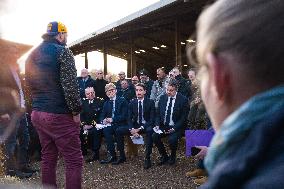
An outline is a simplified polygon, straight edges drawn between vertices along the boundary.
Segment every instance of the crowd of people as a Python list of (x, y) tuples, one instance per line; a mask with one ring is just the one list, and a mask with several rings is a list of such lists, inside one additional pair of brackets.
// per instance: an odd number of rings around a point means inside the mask
[[(13, 132), (5, 142), (6, 160), (6, 167), (5, 174), (22, 178), (31, 177), (36, 170), (30, 169), (29, 164), (32, 154), (39, 154), (41, 163), (42, 184), (49, 186), (56, 187), (56, 166), (59, 153), (64, 157), (66, 169), (66, 188), (80, 188), (83, 160), (83, 156), (92, 150), (92, 157), (85, 162), (101, 161), (99, 163), (116, 165), (126, 162), (124, 138), (129, 137), (136, 139), (142, 138), (146, 148), (143, 168), (148, 169), (152, 166), (151, 156), (153, 145), (157, 147), (161, 157), (159, 165), (167, 164), (174, 165), (176, 161), (176, 153), (179, 140), (184, 133), (188, 117), (187, 116), (191, 101), (199, 103), (200, 99), (191, 88), (196, 79), (194, 75), (185, 80), (178, 67), (174, 67), (167, 75), (166, 67), (157, 68), (157, 80), (153, 81), (146, 69), (142, 69), (137, 76), (127, 79), (124, 71), (119, 72), (117, 81), (112, 81), (109, 75), (104, 76), (102, 70), (96, 70), (95, 79), (91, 77), (87, 69), (81, 69), (81, 75), (77, 78), (74, 58), (71, 51), (65, 47), (67, 40), (67, 29), (61, 22), (50, 22), (47, 31), (42, 37), (44, 42), (31, 52), (26, 62), (26, 72), (23, 79), (19, 77), (17, 63), (13, 68), (5, 67), (11, 72), (2, 71), (11, 75), (3, 75), (3, 86), (10, 87), (14, 85), (20, 100), (20, 108), (22, 112)], [(106, 159), (100, 159), (100, 149), (103, 137), (107, 147)], [(167, 137), (171, 152), (167, 152), (161, 138)], [(6, 114), (1, 115), (1, 122), (9, 124), (10, 116), (4, 122)], [(17, 149), (19, 157), (15, 159), (15, 150), (18, 140), (20, 145)], [(14, 82), (4, 82), (8, 78)], [(196, 70), (191, 69), (188, 73), (190, 74)]]
[[(31, 113), (31, 122), (37, 133), (41, 144), (41, 175), (43, 185), (56, 189), (56, 166), (59, 153), (64, 159), (66, 175), (66, 188), (81, 188), (83, 157), (91, 147), (93, 155), (87, 162), (100, 161), (101, 164), (111, 164), (115, 166), (126, 161), (124, 137), (129, 137), (133, 140), (145, 143), (145, 159), (143, 167), (147, 169), (152, 167), (151, 155), (154, 145), (161, 156), (158, 165), (176, 165), (178, 141), (186, 129), (206, 129), (211, 123), (215, 133), (209, 147), (202, 146), (198, 147), (201, 151), (196, 155), (200, 160), (197, 169), (186, 174), (190, 177), (208, 175), (203, 182), (202, 189), (249, 188), (283, 188), (284, 184), (284, 142), (283, 116), (284, 108), (284, 66), (283, 14), (284, 4), (282, 0), (234, 0), (218, 0), (202, 12), (197, 23), (196, 62), (199, 69), (197, 79), (195, 69), (188, 70), (188, 80), (183, 77), (178, 67), (174, 67), (167, 74), (166, 67), (157, 68), (157, 80), (151, 80), (146, 69), (141, 70), (137, 76), (127, 79), (124, 72), (120, 72), (115, 83), (109, 75), (104, 77), (102, 70), (97, 70), (95, 79), (89, 76), (87, 68), (81, 71), (81, 76), (77, 78), (73, 53), (66, 47), (67, 39), (67, 28), (60, 22), (52, 22), (48, 24), (47, 32), (42, 36), (43, 42), (31, 52), (26, 63), (25, 86), (21, 83), (16, 64), (12, 64), (0, 67), (0, 94), (8, 98), (1, 99), (0, 124), (1, 143), (6, 155), (6, 174), (23, 178), (31, 177), (34, 171), (28, 167), (28, 155), (29, 132), (27, 128), (29, 117), (26, 113)], [(103, 136), (107, 147), (107, 159), (101, 159), (100, 151)], [(14, 160), (17, 140), (19, 140), (17, 164)], [(163, 137), (166, 137), (170, 152), (165, 149)], [(30, 95), (25, 95), (24, 91), (29, 91)], [(7, 129), (14, 125), (15, 129)], [(28, 108), (31, 101), (32, 108)]]
[[(176, 160), (176, 154), (178, 139), (182, 136), (185, 126), (189, 104), (189, 98), (191, 81), (187, 80), (180, 76), (179, 70), (175, 67), (172, 71), (177, 74), (170, 77), (166, 73), (165, 68), (157, 68), (157, 80), (153, 82), (149, 77), (147, 71), (144, 69), (139, 72), (140, 81), (137, 76), (133, 76), (131, 80), (127, 80), (124, 72), (119, 73), (119, 80), (113, 83), (106, 82), (102, 85), (97, 86), (96, 83), (98, 79), (94, 80), (88, 76), (84, 76), (86, 69), (83, 69), (79, 78), (80, 91), (85, 91), (85, 96), (82, 95), (83, 107), (81, 115), (81, 123), (82, 127), (81, 134), (81, 141), (83, 154), (87, 153), (87, 147), (92, 146), (94, 155), (88, 162), (99, 160), (99, 153), (101, 137), (104, 136), (109, 154), (108, 160), (102, 160), (101, 163), (109, 163), (116, 164), (123, 163), (126, 159), (124, 148), (124, 136), (140, 137), (142, 133), (145, 134), (146, 151), (144, 168), (148, 169), (152, 166), (150, 157), (152, 150), (153, 142), (157, 146), (162, 158), (161, 164), (165, 163), (169, 160), (170, 164), (174, 164)], [(172, 151), (169, 157), (165, 151), (164, 146), (160, 139), (164, 135), (169, 135), (169, 143)], [(107, 99), (97, 95), (98, 88), (105, 89)], [(111, 127), (106, 127), (100, 130), (96, 126), (97, 124), (112, 125)], [(117, 143), (117, 148), (119, 152), (119, 157), (117, 160), (114, 144), (115, 140)], [(163, 130), (163, 134), (155, 134), (154, 129), (159, 130), (159, 126)], [(97, 69), (96, 76), (99, 77), (102, 71)], [(89, 138), (86, 142), (84, 134), (88, 134)], [(88, 78), (88, 83), (84, 84), (84, 78)], [(92, 143), (92, 145), (88, 145), (88, 141)], [(181, 90), (183, 88), (188, 90)]]

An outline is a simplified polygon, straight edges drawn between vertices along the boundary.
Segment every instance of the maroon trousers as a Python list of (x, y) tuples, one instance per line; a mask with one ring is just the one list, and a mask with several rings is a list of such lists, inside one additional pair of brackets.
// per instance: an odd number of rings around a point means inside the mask
[(57, 188), (56, 179), (56, 168), (57, 164), (58, 154), (59, 153), (63, 156), (65, 164), (66, 189), (80, 189), (81, 187), (82, 168), (83, 162), (83, 158), (81, 150), (81, 146), (79, 137), (80, 131), (80, 126), (73, 121), (72, 115), (62, 114), (58, 114), (34, 111), (32, 113), (32, 122), (38, 133), (40, 141), (42, 148), (42, 159), (41, 163), (42, 183), (43, 185), (48, 187)]

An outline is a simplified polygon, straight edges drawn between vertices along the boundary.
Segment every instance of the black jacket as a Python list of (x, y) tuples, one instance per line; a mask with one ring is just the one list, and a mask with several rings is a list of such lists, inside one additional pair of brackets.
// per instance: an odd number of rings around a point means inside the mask
[(83, 100), (82, 111), (80, 116), (82, 125), (92, 125), (94, 122), (99, 123), (100, 119), (100, 115), (102, 111), (103, 107), (104, 100), (100, 98), (96, 97), (92, 100), (86, 99)]
[[(174, 124), (173, 128), (177, 131), (182, 129), (185, 125), (185, 123), (188, 111), (188, 105), (186, 97), (185, 97), (179, 93), (177, 93), (175, 102), (173, 110), (172, 117)], [(163, 126), (164, 124), (164, 120), (166, 112), (166, 108), (168, 99), (168, 95), (164, 94), (160, 99), (158, 106), (156, 117), (156, 125), (159, 126)]]
[[(146, 122), (143, 126), (144, 126), (144, 130), (145, 129), (149, 127), (153, 127), (154, 126), (155, 118), (155, 106), (154, 101), (147, 98), (144, 98), (143, 105), (143, 117)], [(130, 101), (128, 109), (128, 125), (130, 129), (133, 128), (138, 128), (141, 126), (137, 124), (138, 118), (138, 100), (137, 98)]]
[[(122, 97), (120, 97), (116, 96), (115, 105), (115, 109), (114, 113), (113, 122), (112, 124), (115, 126), (127, 125), (127, 116), (128, 110), (127, 112), (128, 105), (127, 101)], [(113, 108), (110, 104), (110, 100), (107, 100), (104, 104), (103, 110), (101, 116), (100, 115), (100, 119), (101, 123), (105, 118), (111, 118), (112, 112), (112, 108)]]
[(94, 82), (94, 89), (97, 97), (104, 98), (102, 99), (106, 100), (109, 98), (106, 95), (105, 91), (105, 87), (108, 82), (106, 80), (102, 79), (96, 79)]
[(135, 98), (136, 94), (135, 96), (135, 92), (133, 88), (128, 87), (127, 89), (122, 89), (122, 88), (117, 92), (117, 96), (122, 97), (124, 97), (127, 101), (128, 102), (134, 98)]
[[(90, 78), (92, 77), (90, 76), (89, 75), (86, 81), (87, 82), (84, 82), (82, 77), (77, 77), (78, 85), (79, 83), (80, 96), (81, 98), (85, 98), (86, 97), (85, 94), (85, 89), (88, 87), (93, 87), (95, 90), (95, 83), (94, 79)], [(98, 96), (97, 93), (96, 96)]]

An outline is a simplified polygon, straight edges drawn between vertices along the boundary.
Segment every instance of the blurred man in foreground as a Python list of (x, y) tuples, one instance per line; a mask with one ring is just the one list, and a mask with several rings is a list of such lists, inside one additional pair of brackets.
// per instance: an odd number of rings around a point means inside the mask
[(238, 0), (234, 1), (224, 0), (219, 0), (203, 12), (198, 20), (197, 39), (197, 55), (200, 66), (199, 76), (201, 81), (201, 95), (216, 133), (213, 138), (205, 158), (205, 166), (209, 174), (209, 180), (200, 188), (204, 189), (243, 188), (251, 189), (256, 188), (268, 188), (279, 189), (284, 187), (284, 113), (284, 37), (284, 13), (284, 1), (278, 0)]

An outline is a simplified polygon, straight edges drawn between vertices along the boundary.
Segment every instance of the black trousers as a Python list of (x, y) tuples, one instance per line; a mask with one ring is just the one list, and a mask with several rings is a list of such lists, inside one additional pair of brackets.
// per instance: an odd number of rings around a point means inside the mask
[(86, 154), (88, 148), (92, 148), (93, 152), (98, 154), (101, 146), (101, 140), (103, 132), (102, 130), (98, 130), (94, 127), (88, 130), (88, 134), (87, 136), (83, 134), (83, 130), (82, 128), (80, 132), (81, 148), (83, 155)]
[[(124, 148), (124, 137), (125, 135), (129, 137), (131, 135), (128, 126), (123, 126), (125, 127), (121, 127), (117, 128), (116, 132), (118, 149), (122, 155), (124, 153), (125, 155)], [(152, 154), (153, 141), (152, 139), (153, 129), (151, 126), (140, 131), (139, 134), (146, 134), (145, 144), (146, 146), (145, 157), (146, 159), (150, 158), (151, 152)]]
[(181, 133), (176, 131), (175, 132), (168, 134), (163, 133), (161, 134), (153, 133), (152, 138), (154, 143), (158, 149), (159, 153), (163, 156), (167, 156), (167, 153), (164, 145), (161, 139), (165, 137), (168, 137), (168, 140), (169, 146), (171, 150), (171, 156), (176, 156), (176, 153), (178, 145), (178, 141), (181, 135)]

